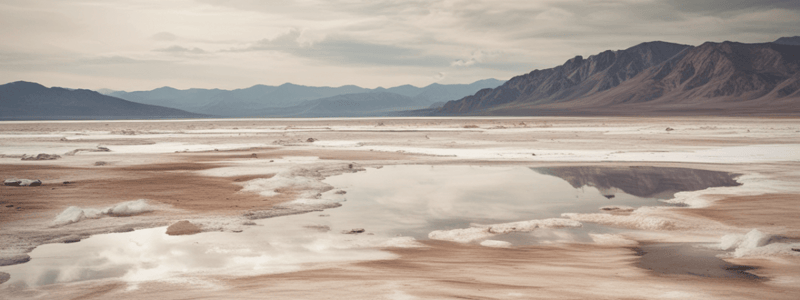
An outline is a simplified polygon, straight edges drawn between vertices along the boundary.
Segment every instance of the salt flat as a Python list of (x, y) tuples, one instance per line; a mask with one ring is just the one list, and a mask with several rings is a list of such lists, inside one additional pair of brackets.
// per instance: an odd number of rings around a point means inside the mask
[[(797, 299), (800, 290), (800, 226), (800, 120), (787, 118), (479, 118), (247, 119), (140, 121), (0, 122), (0, 179), (40, 179), (44, 184), (34, 187), (0, 186), (0, 271), (11, 275), (0, 287), (2, 298), (182, 298), (221, 297), (418, 299), (466, 297), (499, 299), (578, 298), (624, 298)], [(709, 256), (710, 268), (724, 268), (710, 273), (650, 261), (663, 255)], [(203, 232), (188, 236), (167, 236), (163, 228), (182, 219), (198, 225)], [(41, 153), (61, 155), (61, 159), (34, 161), (20, 158)], [(539, 174), (534, 170), (566, 168), (578, 173)], [(708, 173), (678, 170), (712, 171), (723, 179), (706, 180)], [(702, 182), (690, 190), (683, 181)], [(727, 173), (737, 184), (723, 184)], [(343, 234), (363, 227), (364, 233)], [(672, 171), (641, 171), (651, 167)], [(91, 252), (96, 261), (82, 257)]]

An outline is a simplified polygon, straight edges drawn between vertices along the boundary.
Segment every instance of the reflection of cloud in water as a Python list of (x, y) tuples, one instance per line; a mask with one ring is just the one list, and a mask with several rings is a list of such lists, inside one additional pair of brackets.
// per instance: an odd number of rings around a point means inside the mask
[[(260, 226), (239, 234), (215, 232), (186, 236), (167, 236), (164, 228), (146, 229), (128, 233), (97, 235), (77, 243), (67, 244), (53, 244), (40, 246), (31, 253), (32, 260), (25, 264), (5, 267), (3, 271), (12, 274), (10, 284), (18, 286), (32, 286), (106, 278), (119, 278), (129, 282), (157, 280), (186, 280), (183, 275), (248, 275), (282, 273), (308, 268), (308, 264), (315, 264), (362, 260), (390, 259), (395, 255), (372, 248), (385, 240), (367, 236), (356, 238), (342, 234), (310, 232), (299, 226)], [(396, 244), (412, 245), (414, 241), (397, 239)]]
[(370, 170), (363, 174), (350, 174), (329, 178), (326, 182), (348, 191), (348, 199), (369, 199), (377, 206), (381, 206), (397, 223), (424, 225), (430, 220), (442, 220), (467, 218), (481, 220), (512, 220), (526, 217), (533, 210), (551, 209), (568, 204), (547, 199), (574, 200), (576, 191), (560, 179), (541, 175), (524, 168), (473, 167), (467, 166), (401, 166)]
[(347, 190), (347, 200), (342, 207), (330, 211), (333, 216), (345, 220), (358, 220), (353, 226), (423, 238), (427, 238), (430, 231), (464, 228), (470, 227), (471, 223), (496, 224), (561, 217), (561, 213), (567, 212), (590, 213), (597, 212), (600, 207), (611, 205), (636, 207), (658, 204), (654, 199), (645, 199), (620, 192), (610, 200), (594, 187), (575, 188), (561, 178), (541, 174), (524, 167), (427, 166), (388, 166), (381, 169), (370, 169), (366, 172), (331, 177), (325, 180), (328, 184)]

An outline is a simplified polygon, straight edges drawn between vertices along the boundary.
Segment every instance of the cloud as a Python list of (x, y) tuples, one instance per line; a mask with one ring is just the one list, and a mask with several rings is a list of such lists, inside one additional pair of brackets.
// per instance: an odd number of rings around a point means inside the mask
[(121, 65), (130, 64), (153, 63), (166, 63), (166, 61), (152, 60), (146, 60), (136, 59), (128, 57), (122, 56), (99, 56), (90, 58), (80, 59), (75, 62), (83, 64), (110, 65)]
[(703, 1), (689, 0), (665, 0), (664, 3), (679, 11), (697, 13), (705, 15), (722, 15), (729, 14), (734, 12), (766, 10), (776, 9), (793, 10), (800, 10), (800, 2), (792, 0), (707, 0)]
[(167, 32), (161, 32), (154, 34), (151, 38), (152, 40), (161, 41), (174, 41), (178, 39), (179, 38), (175, 35), (171, 33)]
[(501, 53), (498, 51), (490, 52), (480, 51), (480, 50), (472, 53), (468, 59), (459, 59), (452, 62), (450, 66), (461, 67), (467, 67), (482, 63), (495, 57)]
[(176, 45), (175, 45), (165, 48), (154, 49), (153, 51), (177, 54), (204, 54), (209, 53), (204, 50), (196, 47), (192, 48), (191, 49)]
[(262, 39), (246, 47), (230, 49), (226, 51), (233, 52), (276, 51), (304, 58), (308, 58), (332, 64), (394, 66), (447, 66), (447, 59), (441, 56), (430, 55), (421, 50), (398, 45), (382, 44), (365, 41), (361, 41), (351, 37), (336, 34), (324, 36), (316, 39), (307, 38), (305, 32), (297, 29), (293, 29), (288, 32), (271, 39)]

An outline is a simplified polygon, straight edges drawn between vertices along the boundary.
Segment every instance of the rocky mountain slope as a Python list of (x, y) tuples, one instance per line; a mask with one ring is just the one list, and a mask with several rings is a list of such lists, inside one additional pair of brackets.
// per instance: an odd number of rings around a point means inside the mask
[(191, 113), (176, 109), (136, 103), (101, 94), (90, 90), (72, 90), (56, 87), (48, 88), (36, 83), (17, 81), (0, 86), (0, 120), (32, 120), (55, 119), (142, 119), (165, 118), (183, 118), (204, 117), (203, 115)]
[(673, 114), (696, 113), (719, 114), (736, 113), (800, 113), (800, 63), (800, 46), (773, 43), (749, 44), (730, 42), (716, 43), (708, 42), (696, 47), (660, 42), (642, 43), (626, 50), (604, 52), (585, 59), (579, 56), (569, 60), (563, 65), (515, 77), (499, 87), (480, 91), (474, 95), (446, 103), (436, 114), (512, 114), (535, 115), (558, 114), (641, 114), (654, 113)]

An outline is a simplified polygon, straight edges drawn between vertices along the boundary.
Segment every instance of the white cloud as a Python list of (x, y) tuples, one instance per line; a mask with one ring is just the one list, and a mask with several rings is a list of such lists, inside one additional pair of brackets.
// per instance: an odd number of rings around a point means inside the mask
[(197, 47), (189, 48), (184, 47), (176, 45), (174, 45), (169, 47), (156, 49), (153, 51), (162, 52), (180, 54), (205, 54), (208, 53), (204, 50)]
[(151, 37), (153, 40), (160, 41), (174, 41), (178, 39), (179, 38), (175, 35), (171, 33), (167, 32), (160, 32), (155, 34)]

